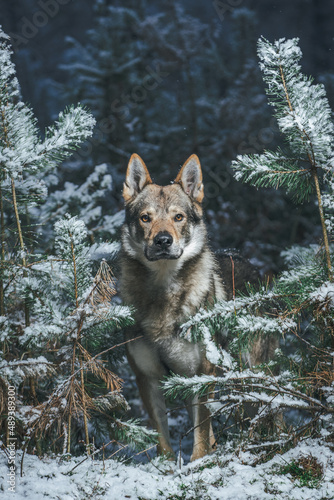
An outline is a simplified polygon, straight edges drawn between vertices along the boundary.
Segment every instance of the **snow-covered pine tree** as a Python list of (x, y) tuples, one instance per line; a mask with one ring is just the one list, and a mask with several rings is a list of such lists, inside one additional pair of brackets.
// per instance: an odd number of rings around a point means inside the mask
[[(80, 434), (88, 449), (93, 436), (96, 443), (105, 441), (108, 436), (127, 438), (128, 442), (149, 441), (155, 437), (135, 422), (121, 422), (118, 411), (129, 407), (120, 391), (120, 380), (105, 361), (112, 362), (117, 344), (122, 344), (120, 328), (131, 323), (131, 311), (110, 300), (115, 292), (114, 279), (105, 260), (98, 264), (103, 254), (116, 254), (118, 243), (88, 245), (87, 230), (83, 221), (69, 216), (59, 219), (55, 226), (55, 255), (43, 256), (43, 249), (52, 250), (47, 239), (54, 241), (54, 236), (48, 232), (46, 238), (37, 237), (32, 226), (40, 221), (34, 217), (48, 211), (36, 210), (36, 202), (46, 201), (50, 217), (57, 201), (47, 200), (48, 177), (57, 173), (54, 168), (72, 153), (91, 134), (95, 119), (81, 106), (73, 107), (60, 114), (57, 123), (46, 130), (44, 140), (40, 137), (36, 121), (31, 110), (22, 102), (8, 43), (8, 37), (0, 30), (0, 209), (1, 213), (0, 326), (1, 333), (0, 376), (1, 433), (4, 443), (8, 443), (7, 408), (7, 389), (10, 384), (16, 388), (16, 427), (18, 443), (25, 440), (25, 449), (36, 446), (38, 452), (49, 449), (52, 441), (54, 451), (75, 452), (83, 450), (75, 436)], [(102, 191), (94, 194), (94, 183), (101, 181), (103, 193), (110, 185), (111, 180), (104, 166), (99, 166), (83, 186), (69, 186), (72, 196), (67, 198), (67, 207), (71, 208), (71, 197), (80, 196), (88, 218)], [(93, 269), (98, 269), (94, 279)]]
[[(46, 130), (44, 141), (40, 136), (36, 121), (30, 108), (21, 101), (19, 86), (15, 73), (15, 68), (10, 58), (11, 52), (8, 43), (8, 36), (0, 30), (0, 58), (1, 62), (0, 81), (0, 98), (1, 126), (0, 152), (1, 170), (0, 174), (1, 224), (1, 249), (0, 314), (5, 312), (4, 280), (10, 278), (5, 276), (7, 265), (6, 253), (11, 256), (10, 268), (13, 263), (13, 253), (10, 245), (15, 246), (15, 265), (20, 263), (14, 273), (26, 276), (28, 272), (26, 238), (29, 238), (29, 229), (25, 234), (21, 219), (29, 220), (28, 212), (30, 204), (47, 196), (45, 184), (38, 174), (45, 175), (53, 168), (72, 153), (85, 139), (91, 135), (95, 119), (80, 105), (76, 108), (72, 107), (60, 114), (57, 122)], [(29, 323), (29, 312), (26, 306), (26, 323)], [(9, 200), (9, 211), (5, 204)], [(6, 232), (6, 226), (12, 230)]]
[(330, 278), (332, 273), (328, 240), (323, 211), (319, 180), (319, 176), (324, 175), (325, 179), (331, 178), (333, 167), (333, 146), (334, 128), (332, 120), (332, 114), (323, 85), (313, 84), (311, 79), (302, 74), (299, 62), (301, 54), (297, 39), (287, 40), (280, 40), (273, 45), (263, 38), (258, 41), (258, 53), (264, 80), (267, 84), (267, 93), (270, 103), (274, 108), (279, 128), (286, 138), (290, 152), (279, 150), (275, 152), (268, 151), (261, 155), (246, 155), (239, 157), (233, 165), (236, 178), (256, 186), (284, 187), (298, 201), (302, 202), (309, 198), (311, 192), (316, 192), (325, 248), (327, 265)]
[[(29, 303), (31, 299), (29, 284), (31, 273), (31, 246), (32, 232), (29, 226), (29, 209), (36, 201), (45, 199), (47, 192), (42, 177), (73, 152), (91, 133), (95, 121), (82, 106), (72, 107), (61, 113), (57, 122), (46, 130), (44, 140), (40, 136), (36, 121), (30, 108), (22, 102), (15, 68), (11, 60), (11, 50), (9, 44), (9, 38), (0, 28), (0, 227), (1, 264), (0, 269), (0, 316), (2, 351), (1, 356), (1, 375), (7, 380), (22, 381), (26, 378), (31, 381), (32, 393), (34, 393), (34, 377), (45, 375), (51, 371), (51, 367), (45, 357), (36, 358), (30, 353), (20, 352), (17, 343), (23, 329), (31, 324)], [(30, 359), (23, 359), (26, 355)]]
[[(190, 328), (194, 339), (202, 339), (207, 347), (208, 358), (227, 372), (220, 377), (196, 377), (191, 380), (173, 376), (165, 385), (170, 395), (182, 392), (183, 397), (206, 391), (216, 383), (217, 402), (210, 402), (214, 414), (231, 415), (246, 404), (256, 405), (258, 411), (251, 421), (249, 435), (264, 419), (279, 413), (287, 415), (286, 409), (297, 409), (289, 423), (284, 419), (280, 425), (280, 448), (308, 435), (332, 440), (334, 435), (333, 400), (334, 290), (331, 261), (332, 253), (328, 235), (333, 239), (333, 210), (334, 206), (333, 183), (334, 133), (331, 113), (323, 86), (315, 84), (301, 73), (299, 62), (301, 55), (297, 39), (288, 40), (282, 39), (272, 44), (261, 38), (258, 43), (258, 52), (270, 102), (274, 106), (279, 128), (286, 138), (286, 149), (255, 155), (239, 156), (232, 166), (238, 179), (256, 186), (284, 187), (297, 201), (304, 201), (315, 192), (318, 206), (324, 242), (307, 248), (295, 247), (282, 253), (289, 269), (279, 275), (270, 288), (265, 286), (247, 296), (237, 297), (233, 302), (219, 302), (210, 310), (201, 310), (182, 327), (181, 332), (186, 336)], [(252, 345), (275, 336), (283, 337), (285, 341), (272, 360), (253, 367), (251, 361)], [(234, 359), (213, 344), (211, 339), (224, 331), (228, 332), (229, 346)], [(281, 372), (275, 375), (277, 366)]]

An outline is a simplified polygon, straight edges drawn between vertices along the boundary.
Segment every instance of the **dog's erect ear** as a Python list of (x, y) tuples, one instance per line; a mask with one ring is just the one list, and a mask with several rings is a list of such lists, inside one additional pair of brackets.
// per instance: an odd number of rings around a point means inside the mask
[(138, 195), (141, 190), (148, 184), (152, 184), (152, 181), (147, 168), (140, 156), (136, 154), (132, 154), (127, 168), (125, 184), (124, 182), (123, 187), (123, 197), (126, 202)]
[(187, 194), (196, 201), (200, 203), (202, 202), (204, 195), (204, 187), (202, 181), (202, 172), (200, 163), (199, 159), (197, 155), (193, 154), (187, 160), (182, 167), (175, 180), (175, 183), (179, 183)]

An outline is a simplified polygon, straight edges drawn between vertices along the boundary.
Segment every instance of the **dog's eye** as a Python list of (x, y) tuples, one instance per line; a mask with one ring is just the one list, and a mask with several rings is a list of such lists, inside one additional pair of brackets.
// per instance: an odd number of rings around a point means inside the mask
[(145, 223), (150, 222), (150, 217), (146, 214), (142, 216), (141, 217), (141, 221)]
[(179, 222), (183, 220), (184, 218), (185, 217), (181, 214), (177, 214), (174, 218), (175, 221)]

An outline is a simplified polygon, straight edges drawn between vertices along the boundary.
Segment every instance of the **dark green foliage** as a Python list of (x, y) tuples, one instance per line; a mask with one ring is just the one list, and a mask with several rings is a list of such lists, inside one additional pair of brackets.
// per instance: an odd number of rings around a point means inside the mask
[(293, 460), (289, 463), (280, 467), (279, 473), (283, 475), (289, 474), (293, 477), (293, 481), (298, 480), (300, 487), (314, 488), (318, 488), (321, 484), (321, 480), (323, 475), (323, 471), (321, 466), (314, 457), (310, 456), (311, 457), (303, 457), (297, 460)]

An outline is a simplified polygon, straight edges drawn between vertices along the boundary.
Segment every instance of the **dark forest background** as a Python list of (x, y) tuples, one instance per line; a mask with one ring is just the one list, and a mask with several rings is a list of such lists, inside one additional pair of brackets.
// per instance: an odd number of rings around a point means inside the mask
[(207, 2), (198, 0), (167, 1), (41, 0), (0, 0), (0, 23), (11, 38), (23, 99), (31, 105), (42, 129), (53, 121), (65, 106), (79, 101), (87, 105), (97, 120), (94, 138), (57, 172), (57, 179), (51, 189), (60, 189), (66, 181), (82, 183), (98, 164), (106, 163), (113, 179), (113, 187), (108, 197), (102, 200), (105, 213), (114, 214), (122, 209), (121, 189), (128, 160), (133, 151), (141, 155), (157, 183), (167, 183), (174, 179), (181, 164), (193, 153), (198, 153), (203, 167), (206, 193), (205, 205), (211, 243), (214, 248), (237, 248), (267, 273), (275, 273), (280, 267), (280, 251), (293, 244), (317, 243), (321, 236), (314, 201), (296, 207), (281, 191), (257, 189), (234, 181), (229, 164), (239, 154), (257, 152), (283, 145), (266, 99), (256, 54), (257, 39), (262, 35), (268, 39), (299, 37), (303, 56), (303, 71), (325, 85), (331, 105), (334, 106), (334, 65), (333, 36), (334, 2), (323, 0), (232, 0)]

